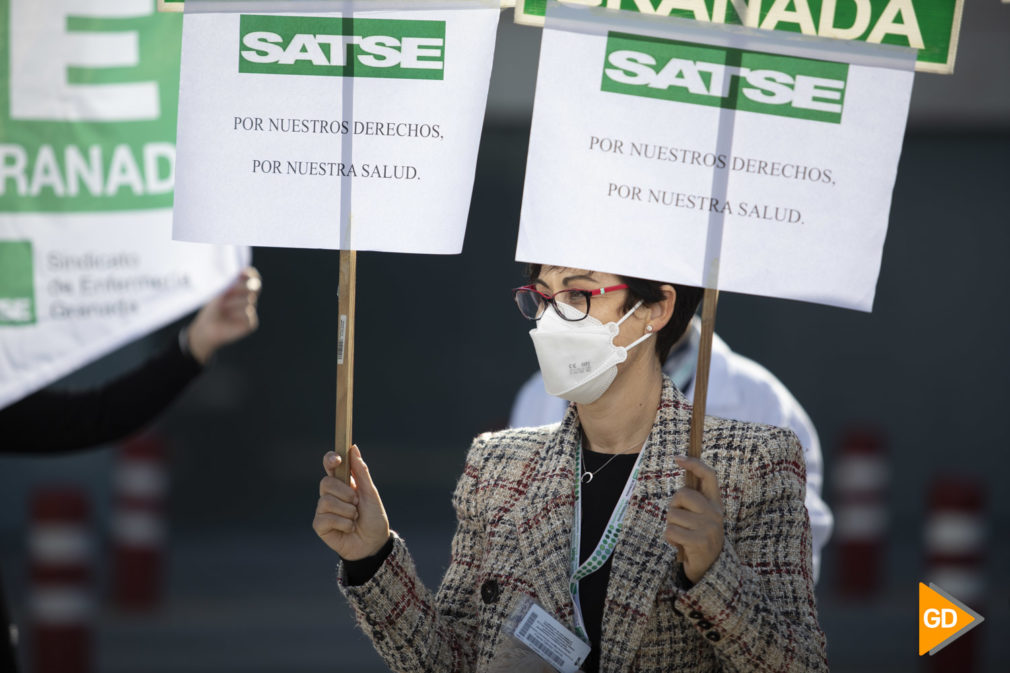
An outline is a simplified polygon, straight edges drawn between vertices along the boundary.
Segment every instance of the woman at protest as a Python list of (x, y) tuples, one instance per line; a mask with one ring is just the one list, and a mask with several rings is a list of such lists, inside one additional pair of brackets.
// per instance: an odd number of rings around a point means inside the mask
[[(592, 646), (581, 670), (591, 672), (746, 671), (827, 671), (825, 638), (817, 622), (811, 567), (810, 527), (804, 504), (804, 465), (801, 447), (791, 430), (707, 417), (701, 460), (686, 457), (691, 407), (661, 371), (662, 362), (693, 316), (700, 299), (700, 289), (583, 270), (533, 265), (530, 285), (514, 291), (521, 312), (538, 323), (531, 334), (548, 392), (572, 401), (561, 424), (484, 434), (474, 441), (453, 498), (458, 520), (450, 565), (436, 595), (422, 585), (404, 541), (391, 530), (380, 498), (357, 446), (349, 451), (351, 485), (331, 476), (340, 458), (327, 452), (313, 528), (342, 559), (337, 581), (378, 652), (394, 671), (551, 671), (531, 649), (563, 671), (578, 667), (564, 647), (529, 638), (530, 626), (545, 611), (567, 629), (554, 642), (577, 638)], [(684, 486), (687, 472), (698, 477), (698, 490)]]

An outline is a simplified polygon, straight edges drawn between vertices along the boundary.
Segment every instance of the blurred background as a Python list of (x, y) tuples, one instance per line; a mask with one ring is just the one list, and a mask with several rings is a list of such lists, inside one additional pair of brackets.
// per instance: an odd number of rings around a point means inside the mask
[[(867, 314), (789, 301), (723, 294), (716, 330), (737, 351), (769, 367), (804, 405), (819, 431), (825, 462), (825, 498), (836, 515), (836, 532), (826, 548), (816, 596), (833, 671), (1005, 671), (1010, 655), (1010, 495), (1003, 480), (1010, 469), (1010, 439), (1004, 425), (1010, 405), (1010, 283), (1006, 262), (1010, 245), (1010, 5), (997, 0), (967, 0), (954, 76), (917, 74), (874, 312)], [(323, 455), (334, 439), (338, 252), (257, 248), (253, 259), (264, 279), (259, 332), (225, 351), (149, 433), (165, 454), (167, 542), (124, 581), (111, 527), (121, 446), (55, 459), (0, 458), (0, 566), (13, 617), (24, 625), (31, 586), (28, 549), (30, 497), (41, 484), (75, 484), (88, 497), (94, 579), (93, 670), (112, 673), (386, 671), (367, 639), (355, 630), (335, 582), (336, 558), (311, 531)], [(454, 257), (359, 253), (354, 433), (386, 503), (392, 525), (407, 539), (427, 584), (434, 589), (447, 563), (454, 520), (449, 498), (473, 435), (505, 426), (514, 394), (536, 368), (536, 357), (508, 291), (523, 282), (522, 268), (513, 261), (541, 31), (514, 26), (510, 10), (503, 13), (464, 252)], [(931, 578), (984, 616), (987, 622), (935, 657), (917, 657), (917, 584)], [(58, 384), (66, 388), (93, 385), (137, 364), (175, 336), (177, 324), (106, 357)], [(853, 474), (871, 475), (859, 494), (850, 489)], [(26, 664), (33, 634), (22, 628)]]

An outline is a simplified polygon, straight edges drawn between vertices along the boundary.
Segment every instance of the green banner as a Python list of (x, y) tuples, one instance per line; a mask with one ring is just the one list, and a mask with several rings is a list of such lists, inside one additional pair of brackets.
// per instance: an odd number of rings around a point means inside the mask
[(445, 23), (441, 21), (304, 17), (265, 15), (241, 15), (240, 20), (239, 69), (240, 73), (443, 80), (445, 50)]
[[(62, 15), (53, 11), (42, 20), (19, 22), (19, 31), (10, 30), (16, 12), (29, 12), (25, 0), (0, 0), (0, 212), (85, 212), (169, 208), (173, 200), (176, 123), (182, 16), (156, 13), (153, 6), (143, 15), (113, 17), (98, 15)], [(53, 45), (72, 45), (81, 49), (54, 49)]]
[[(677, 17), (724, 24), (732, 24), (842, 39), (911, 47), (919, 50), (916, 70), (925, 72), (952, 73), (964, 0), (559, 0), (563, 3)], [(519, 0), (516, 9), (516, 22), (528, 25), (543, 25), (547, 0)]]
[(701, 45), (612, 32), (608, 38), (601, 90), (609, 92), (831, 123), (840, 124), (849, 64)]

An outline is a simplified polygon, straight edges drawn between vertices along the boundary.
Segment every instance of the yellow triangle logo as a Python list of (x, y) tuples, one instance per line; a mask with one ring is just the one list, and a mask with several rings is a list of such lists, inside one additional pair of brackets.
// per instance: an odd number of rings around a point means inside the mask
[(981, 616), (934, 585), (928, 586), (919, 582), (919, 656), (928, 653), (933, 654), (944, 646), (983, 621)]

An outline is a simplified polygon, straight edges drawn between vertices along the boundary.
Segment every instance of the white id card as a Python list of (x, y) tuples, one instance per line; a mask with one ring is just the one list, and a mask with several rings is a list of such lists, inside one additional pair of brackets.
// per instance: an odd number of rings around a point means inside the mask
[(532, 604), (520, 621), (513, 636), (562, 673), (576, 673), (590, 651), (591, 647), (573, 633), (537, 604)]

